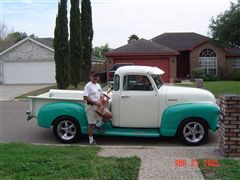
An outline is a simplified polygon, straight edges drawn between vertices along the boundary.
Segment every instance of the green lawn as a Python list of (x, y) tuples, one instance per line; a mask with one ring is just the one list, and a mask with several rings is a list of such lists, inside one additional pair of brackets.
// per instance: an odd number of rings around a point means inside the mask
[(214, 166), (208, 165), (206, 162), (209, 160), (200, 160), (199, 162), (199, 166), (204, 177), (204, 179), (209, 180), (221, 179), (232, 180), (239, 180), (240, 178), (240, 160), (236, 160), (225, 159), (221, 160), (217, 160), (218, 162), (218, 166)]
[(97, 147), (62, 146), (49, 146), (39, 145), (17, 144), (0, 144), (0, 179), (41, 179), (45, 180), (50, 179), (92, 179), (96, 180), (105, 179), (117, 179), (121, 180), (137, 179), (140, 165), (140, 159), (136, 157), (126, 158), (117, 158), (109, 157), (111, 158), (97, 157), (97, 152), (101, 149)]
[[(240, 94), (240, 82), (238, 81), (205, 81), (203, 84), (203, 88), (208, 90), (212, 92), (215, 96), (219, 96), (221, 94)], [(195, 87), (195, 84), (176, 84), (174, 85), (181, 86)]]

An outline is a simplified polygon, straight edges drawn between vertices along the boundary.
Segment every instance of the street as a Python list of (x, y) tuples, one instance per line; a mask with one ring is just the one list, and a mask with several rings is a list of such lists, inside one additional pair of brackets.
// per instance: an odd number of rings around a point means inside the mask
[[(20, 101), (0, 102), (0, 114), (1, 112), (0, 119), (0, 142), (15, 142), (32, 143), (55, 144), (60, 144), (54, 137), (52, 132), (52, 128), (48, 129), (42, 128), (37, 125), (37, 121), (34, 118), (27, 123), (25, 112), (29, 109), (29, 102), (26, 100), (18, 100)], [(98, 145), (107, 146), (111, 145), (116, 146), (164, 146), (176, 146), (174, 147), (180, 146), (184, 146), (177, 137), (173, 137), (169, 138), (165, 137), (155, 138), (118, 137), (108, 136), (96, 136), (96, 138)], [(209, 132), (209, 136), (208, 141), (204, 144), (202, 146), (214, 147), (218, 146), (218, 139), (216, 133)], [(86, 145), (88, 144), (88, 138), (86, 135), (81, 137), (79, 144)]]

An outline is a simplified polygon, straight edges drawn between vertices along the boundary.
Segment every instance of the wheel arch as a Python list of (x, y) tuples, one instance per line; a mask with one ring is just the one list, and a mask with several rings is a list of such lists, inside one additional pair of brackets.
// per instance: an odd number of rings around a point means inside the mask
[(78, 122), (78, 124), (80, 128), (80, 123), (79, 122), (75, 117), (68, 115), (62, 115), (57, 117), (52, 121), (51, 125), (57, 124), (56, 123), (57, 121), (62, 118), (69, 118), (73, 119), (77, 124)]
[(199, 120), (204, 123), (205, 123), (208, 129), (211, 129), (209, 125), (207, 120), (202, 118), (203, 117), (193, 116), (192, 117), (188, 117), (182, 120), (177, 129), (177, 132), (179, 130), (180, 126), (190, 120), (197, 119), (195, 120)]
[(45, 105), (40, 108), (38, 115), (38, 124), (40, 127), (49, 128), (58, 118), (63, 117), (70, 117), (76, 120), (80, 126), (81, 129), (80, 129), (82, 133), (86, 133), (87, 131), (87, 119), (84, 107), (83, 105), (71, 102), (53, 102), (55, 103), (50, 103)]
[(211, 129), (209, 125), (207, 120), (203, 119), (202, 117), (192, 116), (193, 117), (188, 117), (182, 120), (177, 129), (177, 133), (178, 132), (181, 126), (185, 123), (190, 120), (195, 120), (193, 119), (198, 120), (202, 122), (206, 125), (208, 129)]
[(162, 116), (160, 128), (160, 134), (164, 136), (172, 136), (176, 135), (178, 129), (182, 122), (187, 120), (191, 118), (196, 118), (201, 120), (207, 124), (208, 128), (212, 130), (212, 131), (216, 131), (217, 129), (217, 124), (219, 112), (219, 107), (216, 105), (208, 103), (188, 103), (184, 104), (179, 104), (167, 107), (164, 111)]

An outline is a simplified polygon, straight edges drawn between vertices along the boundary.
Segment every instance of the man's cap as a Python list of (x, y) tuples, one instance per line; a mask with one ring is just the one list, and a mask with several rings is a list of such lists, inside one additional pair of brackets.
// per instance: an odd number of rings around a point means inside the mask
[(92, 77), (94, 75), (99, 75), (99, 74), (96, 70), (94, 70), (92, 71), (91, 72)]

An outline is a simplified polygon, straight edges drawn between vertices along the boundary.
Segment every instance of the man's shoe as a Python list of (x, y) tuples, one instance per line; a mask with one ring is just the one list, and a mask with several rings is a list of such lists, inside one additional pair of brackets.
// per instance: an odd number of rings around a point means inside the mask
[(92, 141), (94, 142), (89, 143), (89, 145), (97, 145), (95, 140)]

